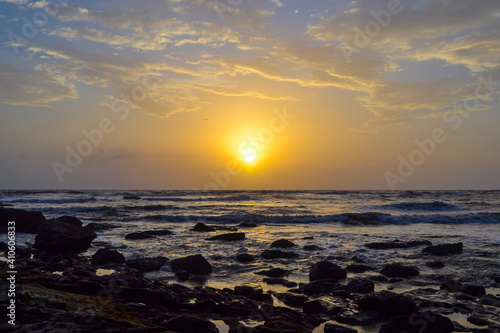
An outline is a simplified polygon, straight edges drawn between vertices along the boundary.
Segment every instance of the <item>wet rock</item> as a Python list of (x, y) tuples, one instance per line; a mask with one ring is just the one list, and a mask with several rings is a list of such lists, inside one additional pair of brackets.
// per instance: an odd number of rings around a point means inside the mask
[(100, 231), (107, 230), (115, 228), (118, 228), (119, 226), (113, 224), (107, 223), (99, 223), (91, 222), (93, 223), (88, 223), (85, 227), (90, 229), (94, 231)]
[(256, 223), (252, 222), (243, 222), (238, 225), (241, 227), (250, 228), (254, 228), (259, 226)]
[(483, 317), (478, 315), (472, 314), (471, 316), (467, 317), (467, 321), (475, 325), (480, 326), (486, 326), (490, 324), (490, 321)]
[(247, 283), (237, 286), (235, 286), (234, 289), (235, 294), (240, 295), (253, 299), (257, 300), (261, 299), (263, 295), (263, 291), (262, 287), (258, 284), (254, 283)]
[(290, 319), (279, 316), (269, 318), (265, 321), (264, 325), (260, 325), (254, 328), (254, 333), (308, 333), (312, 331), (300, 326), (295, 322), (290, 320)]
[(467, 294), (476, 297), (478, 297), (486, 295), (486, 291), (484, 287), (477, 285), (465, 285), (462, 291)]
[(419, 275), (419, 273), (418, 269), (409, 266), (405, 266), (401, 264), (397, 263), (393, 263), (395, 264), (390, 264), (385, 266), (380, 272), (382, 274), (389, 277), (395, 278), (399, 277), (404, 278), (406, 278)]
[(193, 255), (177, 259), (175, 259), (170, 262), (172, 269), (174, 272), (181, 269), (186, 271), (192, 274), (207, 275), (213, 272), (212, 267), (208, 261), (201, 255), (197, 254), (198, 255)]
[(52, 253), (62, 253), (67, 251), (75, 253), (80, 253), (85, 251), (90, 247), (90, 243), (97, 237), (96, 233), (89, 228), (83, 227), (81, 222), (75, 219), (80, 223), (75, 223), (75, 221), (62, 220), (58, 219), (54, 219), (43, 222), (38, 229), (38, 234), (35, 239), (34, 247), (40, 250), (45, 250)]
[(162, 229), (158, 230), (151, 230), (147, 231), (130, 233), (131, 234), (126, 235), (125, 239), (130, 240), (147, 239), (152, 238), (155, 236), (160, 236), (173, 234), (174, 233), (170, 230), (166, 229)]
[(343, 326), (338, 325), (330, 323), (326, 323), (324, 327), (324, 333), (355, 333), (359, 332), (355, 329), (350, 328)]
[(273, 277), (271, 278), (263, 278), (263, 282), (270, 285), (282, 285), (287, 282), (287, 280), (282, 278), (277, 278)]
[(4, 242), (0, 242), (0, 251), (7, 251), (8, 249), (8, 244)]
[(277, 258), (289, 259), (298, 258), (298, 254), (294, 253), (296, 252), (277, 250), (264, 250), (261, 255), (262, 258), (267, 260), (272, 259), (279, 259)]
[(374, 292), (374, 284), (370, 279), (362, 278), (354, 278), (354, 279), (350, 281), (347, 285), (351, 293), (355, 293), (366, 294), (373, 292)]
[(168, 259), (167, 257), (159, 256), (155, 257), (149, 258), (143, 258), (131, 259), (126, 261), (126, 264), (128, 267), (136, 269), (142, 272), (147, 272), (159, 270), (162, 267), (167, 263)]
[(334, 289), (335, 288), (339, 286), (337, 280), (333, 279), (321, 279), (323, 280), (318, 280), (305, 284), (300, 287), (300, 289), (304, 294), (309, 295), (316, 295), (326, 293), (331, 293)]
[(103, 265), (109, 263), (114, 263), (121, 264), (125, 262), (125, 258), (122, 254), (115, 250), (113, 250), (108, 247), (105, 248), (101, 249), (99, 249), (92, 257), (92, 264), (97, 265)]
[(229, 330), (228, 333), (250, 333), (254, 330), (251, 328), (249, 328), (244, 325), (240, 322), (236, 320), (226, 319), (225, 318), (224, 322), (227, 326), (228, 325)]
[(251, 262), (255, 260), (255, 258), (254, 256), (247, 253), (243, 253), (245, 254), (239, 254), (236, 256), (236, 260), (239, 262)]
[(212, 232), (216, 230), (214, 227), (208, 226), (206, 224), (199, 222), (201, 223), (197, 223), (192, 229), (190, 229), (191, 231), (202, 232)]
[(313, 301), (306, 301), (303, 305), (303, 312), (307, 314), (316, 314), (324, 312), (326, 312), (326, 308), (322, 305), (320, 301), (316, 300), (311, 300)]
[(213, 241), (213, 240), (232, 241), (237, 241), (244, 240), (245, 238), (245, 233), (240, 233), (242, 232), (238, 233), (231, 233), (218, 235), (207, 239), (205, 240)]
[(454, 292), (463, 292), (468, 295), (475, 297), (478, 297), (486, 295), (486, 291), (484, 287), (477, 285), (463, 284), (456, 280), (448, 277), (446, 277), (441, 285), (440, 289), (449, 291)]
[(160, 324), (169, 330), (180, 333), (191, 333), (196, 332), (213, 333), (217, 333), (219, 332), (215, 324), (205, 319), (200, 318), (192, 315), (180, 315), (170, 319), (164, 321)]
[(280, 239), (276, 241), (274, 241), (271, 245), (271, 247), (288, 248), (295, 246), (296, 245), (292, 242), (288, 240), (284, 239)]
[(8, 222), (15, 221), (16, 233), (37, 233), (40, 225), (46, 220), (44, 216), (41, 212), (28, 211), (20, 209), (6, 208), (0, 207), (0, 232), (7, 232)]
[(432, 245), (431, 241), (423, 240), (406, 242), (402, 242), (398, 240), (395, 240), (391, 242), (377, 242), (365, 244), (364, 246), (367, 247), (371, 249), (402, 249), (414, 247), (424, 245)]
[(431, 268), (435, 268), (437, 269), (445, 267), (445, 264), (441, 261), (433, 261), (431, 262), (426, 262), (426, 265)]
[(139, 200), (142, 198), (138, 196), (128, 195), (126, 195), (122, 197), (124, 198), (122, 199), (127, 200)]
[(374, 276), (370, 276), (369, 279), (373, 281), (380, 282), (388, 282), (388, 280), (385, 276), (381, 275), (376, 275)]
[(399, 333), (403, 332), (412, 333), (449, 333), (454, 331), (454, 326), (450, 319), (439, 314), (428, 311), (427, 312), (405, 316), (399, 316), (392, 319), (380, 328), (379, 333)]
[(278, 296), (285, 304), (289, 306), (298, 308), (302, 308), (303, 304), (308, 300), (308, 297), (303, 295), (299, 295), (291, 293), (285, 293), (283, 294), (279, 294)]
[(460, 243), (446, 244), (436, 245), (427, 247), (422, 250), (423, 253), (428, 253), (439, 256), (442, 256), (454, 254), (461, 254), (463, 251), (463, 244), (461, 241)]
[(301, 239), (306, 240), (312, 240), (315, 238), (311, 236), (306, 236)]
[(363, 273), (365, 272), (374, 269), (370, 266), (361, 264), (351, 264), (346, 267), (346, 271), (353, 273)]
[(316, 245), (307, 245), (303, 247), (303, 250), (308, 251), (313, 251), (322, 250), (322, 248)]
[(412, 313), (416, 310), (416, 305), (414, 301), (409, 298), (405, 296), (401, 295), (388, 291), (381, 291), (366, 295), (359, 300), (359, 305), (361, 308), (380, 311), (386, 314), (391, 316), (404, 315), (408, 315)]
[(309, 280), (312, 282), (317, 280), (326, 279), (336, 279), (338, 280), (346, 278), (347, 272), (339, 266), (335, 264), (328, 261), (321, 261), (312, 265), (309, 271)]
[(360, 312), (345, 309), (334, 316), (335, 320), (342, 324), (346, 324), (356, 326), (360, 326), (373, 325), (381, 320), (380, 312), (372, 310), (368, 311), (365, 310)]
[(181, 281), (185, 281), (189, 280), (190, 276), (190, 273), (187, 271), (182, 269), (175, 271), (175, 276)]
[(338, 285), (334, 287), (335, 288), (331, 291), (331, 295), (334, 296), (342, 298), (347, 298), (349, 297), (351, 292), (350, 288), (346, 285)]
[(254, 274), (263, 275), (270, 277), (280, 278), (290, 274), (290, 272), (286, 270), (279, 268), (271, 268), (273, 269), (259, 271)]

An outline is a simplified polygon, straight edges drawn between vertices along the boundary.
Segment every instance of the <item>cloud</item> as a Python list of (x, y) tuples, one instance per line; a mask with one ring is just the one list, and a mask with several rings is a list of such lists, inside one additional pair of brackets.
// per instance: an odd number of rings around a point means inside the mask
[(55, 74), (50, 71), (38, 67), (34, 69), (27, 69), (17, 68), (9, 64), (0, 64), (0, 102), (15, 105), (46, 106), (50, 103), (61, 100), (65, 98), (79, 98), (74, 85), (68, 82), (64, 76)]

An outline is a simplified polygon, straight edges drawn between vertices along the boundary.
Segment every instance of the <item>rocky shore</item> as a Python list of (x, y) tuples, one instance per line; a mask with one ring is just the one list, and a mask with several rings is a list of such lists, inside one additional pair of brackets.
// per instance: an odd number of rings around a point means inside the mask
[[(440, 274), (439, 270), (450, 262), (459, 262), (466, 243), (435, 244), (427, 240), (404, 242), (395, 241), (364, 244), (368, 251), (386, 251), (396, 249), (415, 249), (415, 255), (424, 258), (427, 266), (437, 272), (419, 280), (420, 269), (404, 262), (395, 262), (377, 268), (358, 258), (351, 258), (341, 265), (325, 260), (319, 260), (309, 268), (307, 281), (289, 281), (287, 267), (277, 267), (256, 272), (266, 285), (279, 285), (280, 289), (264, 291), (261, 284), (244, 283), (231, 288), (214, 289), (205, 285), (215, 268), (203, 255), (193, 255), (172, 259), (162, 256), (126, 260), (119, 250), (108, 247), (99, 248), (91, 258), (83, 254), (97, 238), (98, 225), (84, 225), (77, 218), (68, 216), (48, 220), (42, 214), (10, 208), (0, 208), (0, 231), (5, 234), (8, 221), (15, 221), (18, 233), (36, 233), (35, 244), (17, 244), (15, 266), (17, 271), (15, 296), (16, 308), (15, 326), (8, 324), (6, 310), (9, 300), (4, 289), (0, 299), (3, 312), (0, 328), (3, 332), (169, 332), (188, 333), (203, 332), (260, 333), (325, 332), (436, 333), (459, 332), (487, 333), (500, 332), (500, 295), (489, 292), (483, 285), (463, 281), (457, 277)], [(263, 260), (294, 260), (299, 256), (293, 249), (293, 240), (277, 239), (268, 250), (258, 254)], [(145, 273), (161, 269), (168, 264), (180, 282), (170, 283), (145, 278)], [(207, 242), (243, 242), (246, 235), (235, 228), (221, 231), (226, 233), (207, 238)], [(134, 234), (127, 239), (141, 239), (170, 234), (171, 230), (154, 230)], [(495, 288), (500, 287), (500, 276), (483, 271), (483, 280)], [(193, 232), (213, 232), (218, 226), (192, 225)], [(3, 282), (9, 277), (7, 262), (0, 261)], [(239, 254), (238, 262), (251, 263), (256, 256)], [(182, 286), (181, 281), (191, 281), (195, 287)], [(0, 243), (1, 251), (8, 250), (6, 243)]]

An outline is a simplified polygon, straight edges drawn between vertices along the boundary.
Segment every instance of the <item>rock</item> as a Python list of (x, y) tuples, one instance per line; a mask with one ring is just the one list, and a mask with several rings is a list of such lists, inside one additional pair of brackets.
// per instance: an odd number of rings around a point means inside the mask
[(454, 326), (450, 319), (442, 315), (429, 311), (423, 313), (404, 316), (399, 316), (392, 319), (380, 328), (379, 333), (399, 333), (403, 332), (412, 333), (449, 333), (454, 331)]
[(15, 222), (16, 233), (37, 233), (39, 227), (42, 223), (46, 221), (45, 217), (41, 212), (29, 211), (24, 210), (20, 209), (6, 208), (0, 207), (0, 232), (6, 232), (8, 227), (8, 222)]
[(97, 265), (103, 265), (109, 263), (114, 263), (121, 264), (125, 262), (125, 258), (122, 254), (115, 250), (113, 250), (108, 247), (100, 249), (92, 256), (92, 264)]
[(306, 240), (312, 240), (315, 238), (311, 236), (306, 236), (301, 239)]
[(406, 278), (419, 275), (419, 271), (415, 268), (409, 266), (405, 266), (398, 263), (393, 263), (395, 264), (390, 264), (385, 266), (380, 272), (382, 274), (386, 276), (394, 278), (399, 277)]
[(418, 241), (402, 242), (398, 240), (395, 240), (391, 242), (378, 242), (370, 243), (363, 245), (371, 249), (402, 249), (414, 247), (424, 245), (432, 245), (432, 243), (431, 242), (426, 240)]
[(268, 276), (269, 277), (273, 277), (278, 278), (283, 277), (290, 274), (290, 272), (286, 270), (284, 270), (280, 268), (272, 268), (272, 269), (255, 272), (255, 274)]
[(426, 262), (426, 265), (431, 268), (435, 268), (437, 269), (445, 267), (445, 264), (443, 262), (439, 261), (434, 261), (430, 262)]
[(238, 321), (237, 320), (225, 319), (224, 322), (227, 326), (228, 325), (229, 330), (228, 333), (250, 333), (252, 332), (252, 328), (249, 328), (245, 326), (245, 325)]
[(323, 279), (319, 280), (308, 283), (301, 286), (300, 289), (304, 294), (309, 295), (316, 295), (324, 293), (331, 293), (335, 287), (339, 285), (336, 279)]
[(57, 219), (54, 219), (43, 222), (38, 229), (38, 234), (35, 239), (34, 247), (40, 250), (46, 250), (52, 253), (62, 253), (68, 251), (74, 253), (80, 253), (85, 251), (90, 247), (90, 243), (97, 237), (96, 233), (89, 228), (83, 227), (75, 223)]
[(309, 271), (309, 280), (312, 282), (317, 280), (326, 279), (334, 279), (338, 280), (346, 278), (347, 274), (346, 271), (339, 266), (333, 263), (326, 261), (321, 261), (312, 265)]
[(230, 233), (218, 235), (207, 239), (205, 239), (210, 241), (214, 240), (231, 241), (237, 241), (244, 240), (245, 238), (245, 233), (238, 232), (240, 233)]
[(359, 264), (351, 264), (346, 267), (346, 271), (354, 273), (363, 273), (367, 271), (372, 270), (373, 268), (367, 265)]
[(263, 278), (263, 282), (270, 285), (282, 285), (287, 282), (287, 280), (282, 278), (278, 278), (272, 277), (270, 278)]
[(298, 254), (294, 252), (290, 252), (279, 250), (264, 250), (261, 255), (262, 258), (267, 260), (272, 259), (279, 259), (277, 258), (289, 259), (298, 258)]
[(405, 315), (409, 315), (413, 313), (416, 309), (416, 305), (414, 301), (409, 298), (405, 296), (401, 295), (388, 291), (380, 291), (363, 296), (359, 301), (359, 306), (362, 308), (372, 310), (377, 310), (391, 316)]
[(123, 199), (128, 200), (139, 200), (142, 198), (138, 196), (129, 195), (125, 195), (123, 198)]
[(314, 300), (310, 301), (306, 301), (303, 305), (303, 312), (307, 314), (316, 314), (324, 312), (326, 312), (326, 308), (317, 300)]
[(175, 259), (170, 262), (172, 269), (174, 272), (178, 270), (182, 269), (192, 274), (207, 275), (213, 272), (212, 267), (210, 264), (202, 255), (198, 254), (199, 255), (193, 255), (177, 259)]
[(130, 233), (131, 234), (126, 235), (125, 239), (129, 240), (146, 239), (151, 238), (155, 236), (169, 235), (174, 233), (170, 230), (166, 229), (161, 229), (159, 230), (151, 230), (147, 231)]
[(477, 285), (473, 285), (469, 284), (465, 285), (454, 279), (446, 277), (441, 285), (440, 289), (445, 290), (453, 292), (463, 292), (471, 296), (478, 297), (486, 295), (486, 291), (484, 287)]
[(430, 253), (434, 255), (441, 256), (449, 255), (454, 254), (461, 254), (463, 251), (463, 244), (461, 241), (460, 243), (446, 244), (436, 245), (427, 247), (422, 250), (423, 253)]
[(128, 267), (136, 269), (142, 272), (147, 272), (159, 270), (162, 267), (167, 263), (168, 259), (167, 257), (159, 256), (151, 258), (143, 258), (131, 259), (126, 261), (126, 264)]
[(359, 332), (355, 329), (350, 328), (343, 326), (338, 325), (330, 323), (326, 323), (324, 327), (324, 333), (355, 333)]
[(3, 242), (0, 242), (0, 251), (7, 251), (9, 247), (7, 243)]
[(283, 293), (285, 294), (280, 294), (280, 297), (286, 305), (293, 307), (300, 308), (302, 308), (303, 304), (308, 300), (308, 297), (303, 295), (299, 295), (291, 293)]
[(371, 279), (361, 278), (354, 278), (354, 279), (350, 281), (347, 285), (351, 293), (355, 293), (366, 294), (373, 292), (374, 292), (374, 284)]
[(185, 281), (189, 280), (190, 276), (190, 273), (185, 270), (181, 269), (175, 272), (176, 277), (181, 281)]
[(288, 240), (284, 239), (280, 239), (276, 241), (274, 241), (271, 245), (271, 247), (288, 248), (295, 246), (296, 245), (292, 242)]
[(303, 247), (303, 250), (308, 251), (313, 251), (322, 250), (322, 248), (316, 245), (307, 245)]
[(484, 287), (476, 285), (465, 285), (462, 291), (467, 294), (476, 297), (478, 297), (486, 295), (486, 291)]
[(211, 333), (219, 333), (219, 332), (215, 324), (208, 320), (204, 319), (191, 315), (180, 315), (171, 319), (163, 321), (160, 325), (165, 327), (169, 330), (180, 333), (192, 333), (196, 332)]
[(483, 317), (478, 315), (472, 314), (471, 316), (467, 317), (467, 321), (475, 325), (480, 326), (486, 326), (490, 324), (490, 321)]
[(252, 298), (252, 299), (259, 295), (263, 295), (263, 290), (261, 286), (259, 284), (253, 283), (247, 283), (234, 287), (234, 291), (237, 295), (241, 295), (247, 297)]
[(214, 227), (208, 226), (206, 224), (199, 222), (201, 223), (197, 223), (192, 229), (190, 229), (191, 231), (204, 232), (212, 232), (216, 230)]
[(264, 325), (260, 325), (255, 327), (253, 331), (255, 333), (308, 333), (312, 331), (309, 330), (296, 324), (297, 323), (286, 318), (279, 316), (275, 316), (270, 318), (265, 321)]
[(239, 262), (251, 262), (255, 260), (255, 258), (254, 256), (247, 253), (243, 253), (245, 254), (239, 254), (236, 256), (236, 260)]
[(93, 223), (88, 223), (85, 227), (90, 229), (94, 231), (100, 231), (107, 230), (115, 228), (118, 228), (119, 226), (113, 224), (107, 223), (99, 223), (91, 222)]
[(254, 228), (259, 226), (256, 223), (252, 222), (243, 222), (238, 225), (241, 227), (250, 228)]

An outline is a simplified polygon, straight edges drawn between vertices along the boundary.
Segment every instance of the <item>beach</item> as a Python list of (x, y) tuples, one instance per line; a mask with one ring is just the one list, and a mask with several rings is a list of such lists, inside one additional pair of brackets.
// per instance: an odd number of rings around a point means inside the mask
[[(212, 192), (190, 191), (2, 191), (0, 195), (2, 226), (10, 219), (19, 219), (16, 224), (16, 326), (2, 322), (2, 328), (14, 332), (51, 332), (58, 330), (70, 332), (111, 331), (142, 332), (363, 332), (500, 332), (500, 230), (500, 197), (498, 191), (230, 191)], [(2, 279), (8, 278), (8, 231), (2, 229), (0, 240), (7, 251), (2, 259)], [(2, 304), (10, 300), (2, 291)], [(24, 211), (40, 212), (35, 217)]]

